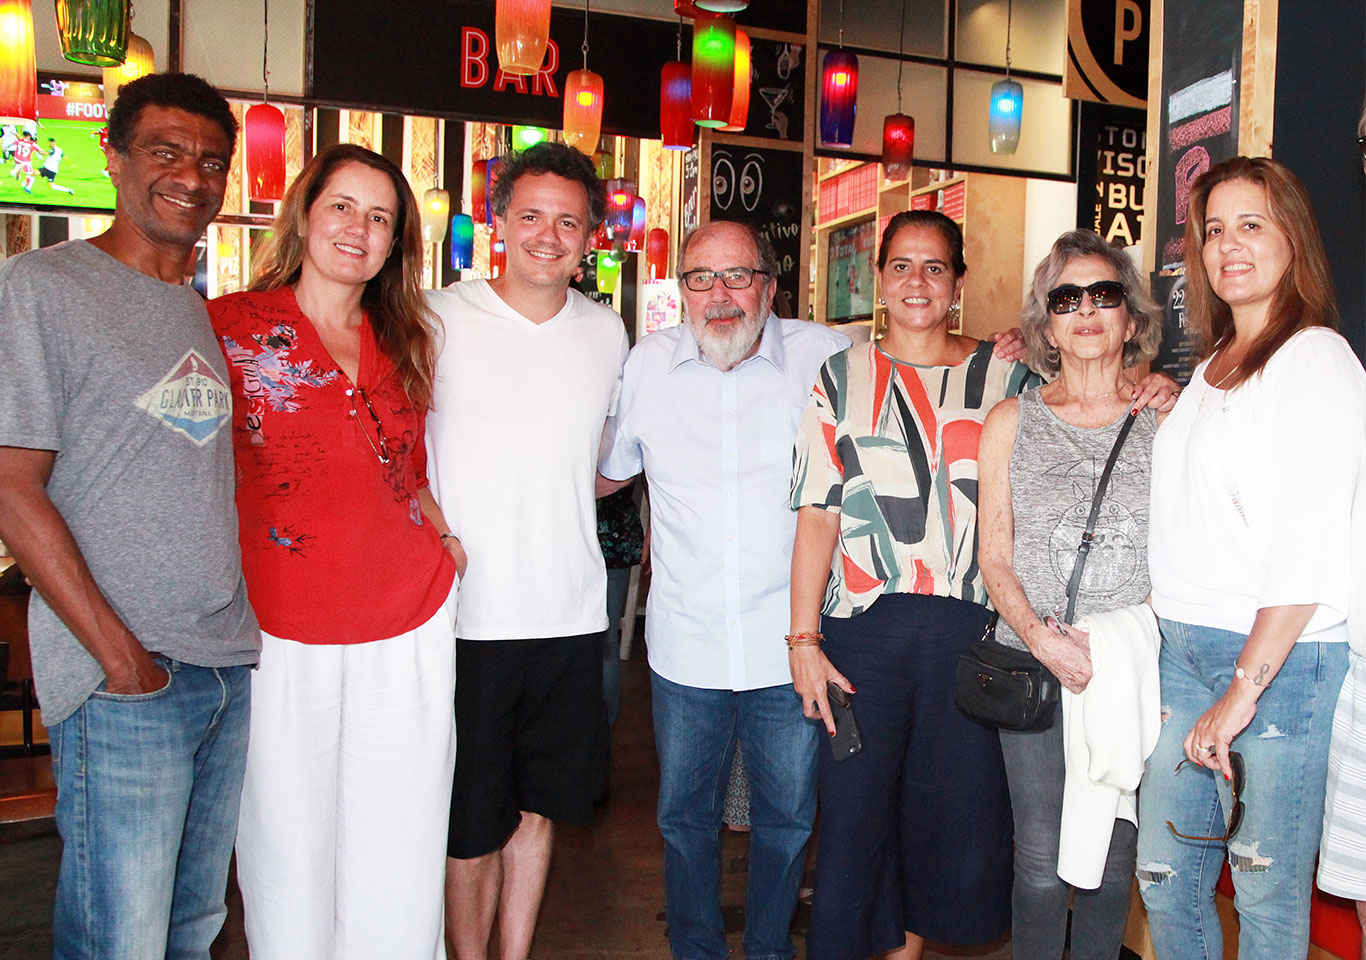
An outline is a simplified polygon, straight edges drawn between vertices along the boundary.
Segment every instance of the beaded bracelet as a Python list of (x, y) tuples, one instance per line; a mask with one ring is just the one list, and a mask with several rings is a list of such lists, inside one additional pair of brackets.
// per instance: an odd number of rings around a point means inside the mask
[(824, 634), (817, 632), (802, 632), (798, 633), (790, 634), (785, 637), (789, 651), (799, 646), (819, 646), (824, 639)]

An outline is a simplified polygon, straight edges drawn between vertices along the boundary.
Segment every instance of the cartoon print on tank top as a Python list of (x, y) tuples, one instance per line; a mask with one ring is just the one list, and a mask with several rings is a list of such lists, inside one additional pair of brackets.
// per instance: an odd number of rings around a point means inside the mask
[[(1142, 566), (1139, 552), (1144, 541), (1139, 528), (1139, 523), (1146, 523), (1146, 511), (1134, 511), (1117, 501), (1107, 492), (1098, 515), (1091, 549), (1084, 568), (1079, 593), (1097, 596), (1109, 596), (1119, 593), (1139, 575)], [(1070, 579), (1097, 485), (1107, 458), (1088, 458), (1060, 464), (1046, 471), (1045, 475), (1071, 478), (1074, 499), (1056, 518), (1049, 540), (1049, 553), (1052, 569), (1060, 584), (1066, 584)], [(1120, 475), (1138, 472), (1135, 466), (1121, 457), (1115, 465), (1112, 481)]]

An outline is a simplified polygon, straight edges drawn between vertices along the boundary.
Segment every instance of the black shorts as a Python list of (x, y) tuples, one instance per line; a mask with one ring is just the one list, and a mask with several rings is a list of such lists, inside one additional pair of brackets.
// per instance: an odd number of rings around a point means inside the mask
[(38, 173), (44, 178), (55, 183), (55, 178), (58, 172), (44, 167), (38, 170)]
[(520, 811), (532, 812), (556, 821), (581, 824), (590, 820), (601, 785), (600, 740), (602, 632), (565, 638), (477, 641), (457, 639), (455, 716), (458, 743), (451, 808), (447, 856), (468, 860), (500, 849), (520, 824)]

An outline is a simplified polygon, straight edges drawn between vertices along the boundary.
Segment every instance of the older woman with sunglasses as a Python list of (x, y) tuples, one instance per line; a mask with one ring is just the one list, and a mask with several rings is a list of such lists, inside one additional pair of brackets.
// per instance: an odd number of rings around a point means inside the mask
[[(1049, 614), (1067, 608), (1068, 584), (1099, 477), (1134, 404), (1126, 367), (1151, 359), (1161, 338), (1161, 314), (1128, 256), (1089, 230), (1064, 233), (1036, 271), (1020, 322), (1032, 368), (1057, 379), (996, 405), (984, 422), (978, 453), (980, 562), (988, 594), (1000, 617), (995, 634), (999, 643), (1030, 652), (1072, 692), (1081, 693), (1093, 677), (1087, 637)], [(1012, 949), (1015, 960), (1059, 960), (1067, 937), (1069, 901), (1073, 901), (1071, 955), (1076, 960), (1103, 960), (1117, 955), (1127, 921), (1135, 857), (1136, 826), (1116, 818), (1107, 851), (1096, 851), (1105, 868), (1098, 888), (1075, 891), (1058, 876), (1064, 785), (1064, 737), (1060, 703), (1051, 726), (1042, 731), (1000, 731), (1015, 827)], [(1151, 447), (1161, 414), (1144, 407), (1121, 448), (1103, 498), (1094, 541), (1075, 601), (1077, 617), (1143, 601), (1149, 592), (1146, 552)]]
[(422, 251), (418, 206), (402, 173), (389, 160), (355, 145), (326, 148), (305, 167), (286, 193), (251, 291), (216, 299), (208, 307), (230, 367), (241, 548), (249, 596), (264, 631), (261, 664), (253, 683), (251, 733), (236, 850), (247, 937), (253, 958), (380, 956), (426, 960), (441, 954), (445, 848), (454, 755), (454, 581), (465, 559), (426, 486), (424, 422), (432, 391), (435, 327), (419, 285)]
[[(1353, 556), (1352, 509), (1366, 457), (1366, 372), (1337, 330), (1337, 315), (1323, 246), (1306, 191), (1294, 174), (1274, 160), (1237, 157), (1211, 167), (1192, 187), (1185, 233), (1187, 316), (1206, 353), (1154, 443), (1149, 556), (1153, 604), (1164, 638), (1160, 661), (1164, 726), (1142, 782), (1137, 872), (1158, 956), (1180, 960), (1224, 956), (1213, 890), (1226, 855), (1231, 868), (1240, 923), (1239, 956), (1244, 960), (1306, 956), (1311, 884), (1320, 835), (1333, 706), (1348, 662), (1346, 617), (1353, 578), (1360, 578), (1361, 555)], [(1241, 753), (1246, 780), (1238, 797), (1231, 794), (1238, 782), (1232, 752)]]

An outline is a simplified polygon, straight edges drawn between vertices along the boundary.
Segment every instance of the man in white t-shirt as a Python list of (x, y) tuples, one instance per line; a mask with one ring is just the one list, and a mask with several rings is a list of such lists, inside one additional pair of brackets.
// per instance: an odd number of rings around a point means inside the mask
[(686, 322), (643, 339), (627, 359), (618, 409), (610, 422), (611, 447), (601, 461), (602, 486), (611, 487), (643, 470), (650, 485), (652, 582), (645, 628), (652, 676), (654, 728), (660, 763), (659, 827), (664, 839), (668, 937), (675, 960), (725, 960), (727, 948), (719, 899), (721, 797), (734, 750), (741, 746), (751, 793), (749, 874), (744, 945), (748, 957), (792, 957), (794, 950), (789, 933), (816, 806), (817, 725), (804, 719), (782, 639), (789, 625), (790, 566), (797, 517), (787, 504), (797, 427), (824, 360), (851, 345), (849, 338), (821, 324), (775, 317), (770, 311), (778, 266), (770, 243), (740, 222), (713, 222), (689, 234), (680, 250), (680, 293)]
[(542, 143), (506, 160), (492, 189), (496, 226), (506, 245), (507, 269), (493, 280), (458, 283), (428, 296), (446, 329), (427, 429), (430, 487), (471, 559), (461, 586), (457, 628), (456, 722), (459, 740), (447, 858), (447, 942), (456, 960), (485, 960), (496, 914), (502, 958), (527, 958), (548, 868), (555, 821), (584, 822), (591, 818), (600, 778), (597, 766), (606, 575), (596, 535), (594, 481), (603, 425), (615, 402), (628, 341), (621, 317), (568, 286), (606, 209), (603, 189), (588, 158), (564, 144)]

